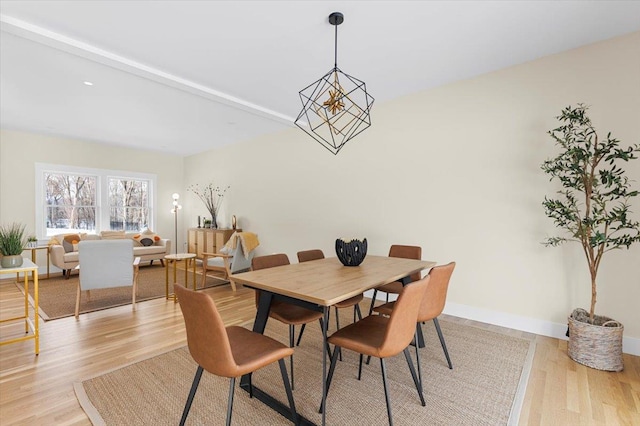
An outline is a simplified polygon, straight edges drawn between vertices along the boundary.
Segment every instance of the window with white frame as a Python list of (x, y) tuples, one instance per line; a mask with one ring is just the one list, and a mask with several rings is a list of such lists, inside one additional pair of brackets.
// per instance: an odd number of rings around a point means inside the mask
[(95, 232), (96, 228), (97, 192), (98, 177), (73, 173), (53, 172), (45, 171), (43, 174), (45, 218), (47, 235), (56, 234), (58, 230), (71, 231)]
[(43, 237), (70, 232), (80, 232), (97, 233), (104, 230), (140, 231), (146, 228), (152, 229), (154, 224), (154, 199), (155, 175), (133, 172), (125, 172), (113, 170), (93, 169), (59, 165), (36, 163), (36, 225), (38, 237)]
[(109, 208), (109, 221), (111, 230), (138, 231), (148, 227), (149, 221), (149, 180), (121, 178), (109, 178), (108, 190)]

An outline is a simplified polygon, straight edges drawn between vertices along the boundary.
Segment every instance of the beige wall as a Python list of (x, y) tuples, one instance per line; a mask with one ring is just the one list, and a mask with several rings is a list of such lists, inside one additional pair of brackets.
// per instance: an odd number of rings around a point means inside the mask
[[(557, 125), (554, 118), (564, 106), (581, 102), (591, 105), (590, 116), (601, 133), (611, 130), (625, 144), (640, 142), (640, 32), (373, 106), (372, 127), (347, 144), (337, 157), (332, 155), (297, 128), (185, 159), (185, 185), (214, 181), (232, 186), (224, 205), (223, 222), (228, 223), (230, 214), (236, 214), (242, 227), (260, 234), (260, 253), (286, 252), (293, 261), (297, 250), (319, 247), (331, 256), (336, 236), (368, 237), (370, 253), (384, 255), (392, 243), (422, 245), (424, 259), (459, 262), (449, 292), (449, 303), (555, 325), (566, 324), (566, 315), (576, 306), (588, 307), (590, 291), (586, 264), (577, 245), (546, 249), (539, 242), (556, 231), (550, 219), (545, 217), (540, 201), (555, 190), (538, 166), (556, 151), (546, 131)], [(609, 253), (601, 267), (598, 311), (624, 322), (626, 337), (640, 338), (640, 244), (632, 249)], [(185, 204), (187, 219), (191, 225), (204, 210), (201, 203), (188, 194)], [(629, 176), (640, 186), (640, 160), (628, 165)], [(640, 199), (634, 199), (635, 218), (640, 218)]]
[[(169, 155), (67, 139), (14, 131), (0, 130), (0, 223), (8, 223), (16, 221), (26, 224), (27, 233), (35, 233), (35, 163), (44, 163), (93, 168), (149, 173), (157, 175), (156, 197), (158, 201), (158, 210), (156, 214), (156, 231), (162, 236), (174, 240), (174, 220), (171, 212), (171, 193), (183, 191), (183, 158)], [(180, 235), (181, 245), (183, 240)]]
[[(195, 226), (198, 216), (207, 214), (202, 203), (186, 191), (187, 185), (212, 181), (232, 185), (223, 205), (221, 225), (229, 224), (231, 214), (236, 214), (242, 227), (260, 234), (260, 253), (286, 252), (294, 261), (296, 250), (319, 247), (331, 256), (335, 238), (343, 236), (368, 237), (370, 253), (385, 255), (392, 243), (422, 245), (424, 259), (459, 262), (450, 289), (448, 306), (472, 312), (488, 312), (480, 320), (494, 314), (517, 320), (524, 318), (560, 327), (571, 308), (588, 305), (590, 292), (585, 262), (577, 245), (546, 249), (539, 242), (556, 231), (540, 205), (544, 195), (552, 195), (553, 187), (538, 166), (556, 151), (546, 131), (556, 125), (554, 118), (564, 106), (581, 102), (591, 105), (590, 115), (600, 132), (610, 131), (626, 144), (640, 142), (640, 33), (637, 33), (373, 106), (373, 126), (347, 144), (337, 157), (331, 154), (297, 128), (183, 159), (166, 155), (11, 131), (0, 132), (0, 222), (19, 220), (34, 228), (34, 162), (41, 162), (152, 173), (158, 174), (157, 233), (173, 235), (173, 217), (169, 212), (172, 192), (181, 192), (184, 207), (180, 227), (181, 250), (187, 226)], [(631, 249), (608, 254), (601, 268), (598, 310), (625, 323), (625, 335), (640, 343), (640, 244)], [(640, 160), (629, 164), (629, 176), (640, 183)], [(640, 218), (640, 200), (634, 199), (635, 218)]]

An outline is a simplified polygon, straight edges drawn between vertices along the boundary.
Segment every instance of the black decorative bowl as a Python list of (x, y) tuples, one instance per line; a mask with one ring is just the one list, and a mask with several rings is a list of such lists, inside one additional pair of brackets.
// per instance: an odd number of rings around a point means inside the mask
[(346, 241), (343, 239), (336, 239), (335, 247), (337, 256), (343, 265), (348, 266), (359, 266), (365, 258), (367, 251), (367, 242), (366, 238), (361, 241), (356, 239)]

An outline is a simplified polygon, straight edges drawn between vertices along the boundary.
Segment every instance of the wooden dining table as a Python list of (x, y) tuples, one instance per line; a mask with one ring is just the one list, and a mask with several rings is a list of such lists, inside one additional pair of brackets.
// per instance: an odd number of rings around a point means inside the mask
[[(327, 342), (327, 331), (329, 308), (337, 303), (379, 286), (396, 281), (402, 281), (404, 285), (410, 281), (410, 275), (435, 266), (437, 262), (392, 257), (368, 255), (360, 265), (355, 267), (345, 266), (335, 257), (257, 270), (233, 275), (235, 282), (260, 291), (260, 296), (253, 331), (263, 334), (269, 315), (270, 304), (274, 299), (290, 303), (323, 313), (323, 340)], [(291, 420), (290, 408), (253, 385), (253, 396)], [(321, 405), (326, 408), (327, 345), (323, 344), (322, 370), (323, 378)], [(251, 374), (242, 377), (240, 387), (248, 392), (251, 385)], [(315, 424), (300, 415), (300, 424)], [(325, 409), (322, 413), (322, 425), (325, 425)]]

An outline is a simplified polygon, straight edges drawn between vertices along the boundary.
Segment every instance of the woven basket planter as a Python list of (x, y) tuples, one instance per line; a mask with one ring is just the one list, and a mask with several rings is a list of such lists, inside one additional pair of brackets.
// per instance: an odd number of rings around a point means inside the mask
[(609, 371), (623, 371), (622, 347), (623, 325), (619, 322), (606, 317), (597, 317), (596, 322), (604, 325), (594, 325), (575, 319), (589, 315), (584, 309), (575, 309), (568, 319), (569, 334), (568, 354), (570, 358), (579, 363), (595, 369)]

